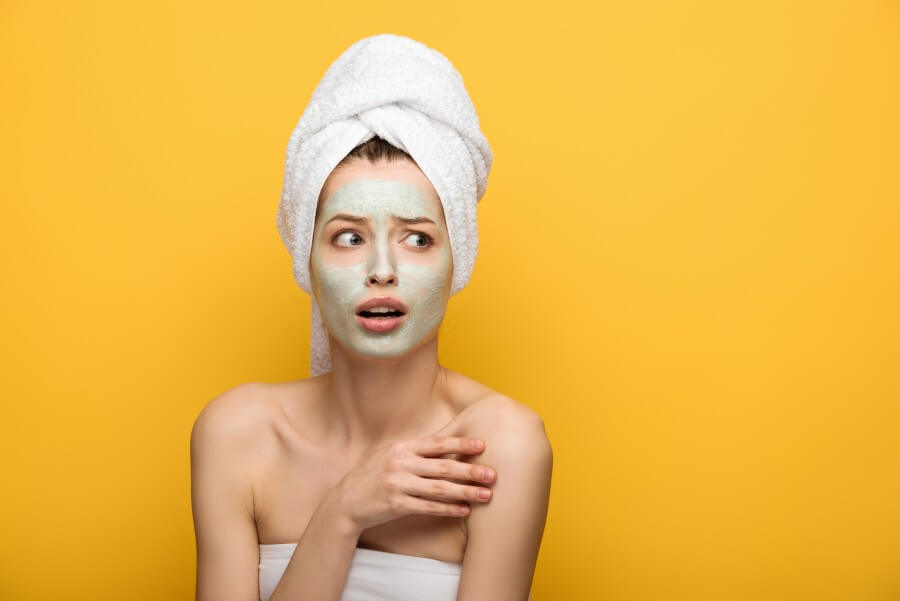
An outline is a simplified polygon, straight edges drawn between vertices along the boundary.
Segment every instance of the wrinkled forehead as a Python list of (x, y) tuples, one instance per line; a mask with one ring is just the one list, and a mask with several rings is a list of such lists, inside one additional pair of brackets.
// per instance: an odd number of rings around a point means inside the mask
[(321, 223), (326, 223), (330, 218), (339, 213), (347, 213), (363, 217), (368, 217), (377, 221), (398, 217), (412, 219), (425, 216), (440, 225), (444, 223), (443, 210), (439, 199), (427, 193), (418, 186), (408, 182), (396, 180), (368, 179), (356, 179), (340, 186), (319, 204), (316, 220)]

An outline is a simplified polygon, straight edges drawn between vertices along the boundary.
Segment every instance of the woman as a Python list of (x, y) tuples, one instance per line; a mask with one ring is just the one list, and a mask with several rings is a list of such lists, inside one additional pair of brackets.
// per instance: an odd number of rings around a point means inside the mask
[[(239, 385), (209, 402), (195, 422), (191, 439), (192, 499), (197, 545), (197, 600), (285, 600), (348, 601), (368, 599), (458, 601), (528, 599), (548, 507), (552, 454), (540, 417), (528, 407), (443, 366), (438, 361), (438, 332), (450, 296), (469, 279), (463, 251), (474, 235), (464, 237), (451, 179), (461, 173), (478, 174), (478, 167), (442, 171), (434, 162), (454, 163), (453, 142), (434, 135), (430, 144), (414, 138), (423, 132), (420, 106), (412, 118), (406, 113), (352, 113), (352, 128), (367, 118), (366, 141), (351, 148), (332, 169), (333, 159), (305, 160), (303, 170), (291, 165), (291, 145), (279, 229), (294, 257), (295, 277), (313, 296), (313, 377), (295, 382)], [(388, 34), (361, 40), (341, 56), (396, 67), (401, 57), (426, 50), (420, 43)], [(308, 127), (317, 99), (328, 98), (330, 108), (342, 95), (315, 94), (290, 143), (300, 156), (308, 143), (322, 156), (327, 145), (313, 141), (323, 127)], [(311, 177), (315, 201), (304, 200), (288, 178)], [(397, 136), (397, 143), (417, 150), (410, 154), (374, 133)], [(320, 187), (309, 172), (327, 173)], [(420, 157), (433, 177), (428, 177), (415, 157)], [(368, 54), (352, 52), (369, 43)], [(422, 61), (398, 73), (422, 67)]]

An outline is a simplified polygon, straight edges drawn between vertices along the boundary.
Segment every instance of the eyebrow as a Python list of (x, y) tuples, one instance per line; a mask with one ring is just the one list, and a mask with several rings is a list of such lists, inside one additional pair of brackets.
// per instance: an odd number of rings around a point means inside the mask
[[(365, 217), (361, 217), (353, 215), (340, 213), (333, 216), (326, 224), (336, 220), (344, 220), (360, 224), (366, 224), (369, 220)], [(432, 219), (423, 216), (421, 217), (408, 218), (396, 216), (393, 216), (393, 220), (406, 224), (429, 223), (437, 225)]]

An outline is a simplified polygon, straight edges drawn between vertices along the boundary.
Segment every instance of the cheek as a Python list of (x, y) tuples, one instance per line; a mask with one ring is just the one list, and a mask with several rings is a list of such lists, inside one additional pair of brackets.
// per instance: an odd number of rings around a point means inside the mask
[(323, 262), (317, 253), (311, 259), (311, 268), (314, 273), (313, 282), (313, 289), (317, 298), (330, 304), (350, 304), (355, 296), (359, 294), (360, 283), (364, 278), (364, 263), (360, 263), (348, 265), (335, 265)]
[(449, 256), (442, 255), (437, 261), (427, 265), (415, 264), (404, 265), (405, 279), (409, 286), (410, 292), (418, 302), (427, 303), (431, 305), (443, 305), (449, 297), (449, 293), (452, 274), (452, 261)]

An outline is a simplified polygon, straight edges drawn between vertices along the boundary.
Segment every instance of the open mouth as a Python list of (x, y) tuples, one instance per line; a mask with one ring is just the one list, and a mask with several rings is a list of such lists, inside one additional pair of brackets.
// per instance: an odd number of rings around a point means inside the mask
[(389, 296), (382, 296), (368, 299), (357, 307), (356, 320), (363, 328), (372, 332), (387, 332), (395, 329), (405, 322), (408, 308), (400, 299)]
[(362, 327), (371, 332), (382, 333), (389, 332), (397, 328), (406, 321), (407, 316), (405, 312), (395, 309), (387, 309), (379, 307), (371, 309), (358, 311), (356, 315), (356, 320)]
[(405, 315), (404, 312), (397, 310), (374, 310), (367, 310), (359, 311), (357, 314), (365, 318), (379, 319), (394, 318)]

